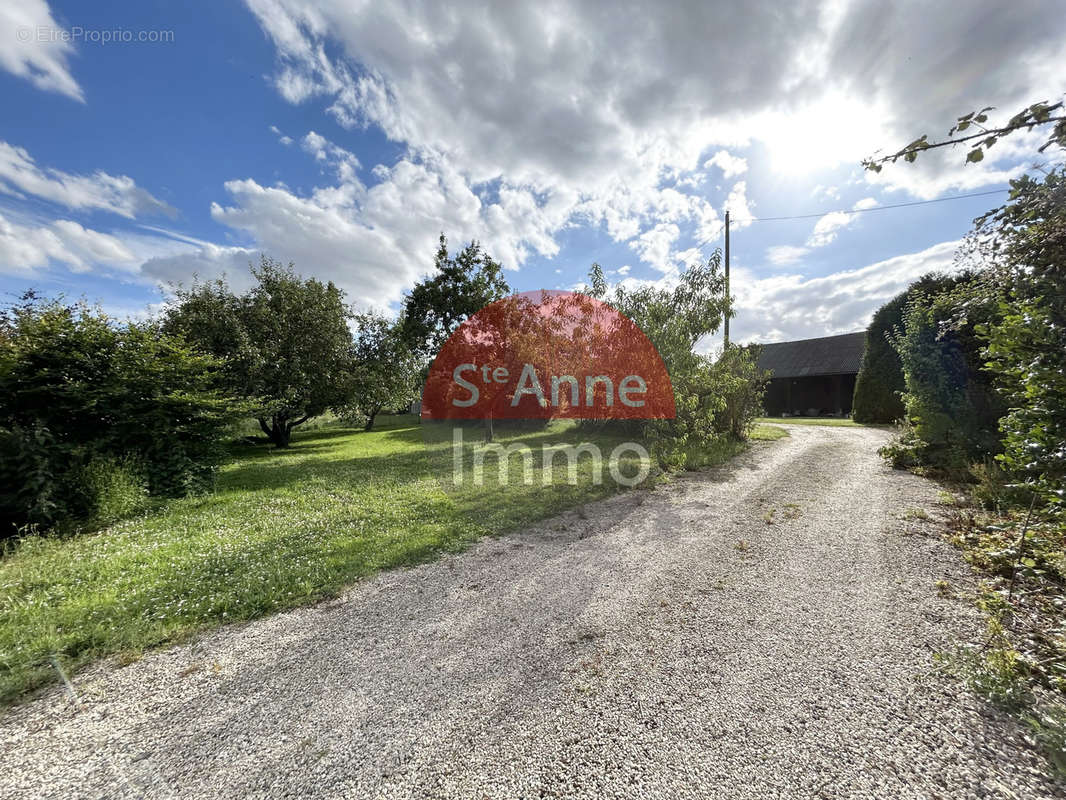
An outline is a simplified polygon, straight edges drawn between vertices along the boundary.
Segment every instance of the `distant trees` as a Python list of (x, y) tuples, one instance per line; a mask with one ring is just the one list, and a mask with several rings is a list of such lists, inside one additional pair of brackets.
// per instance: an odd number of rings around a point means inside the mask
[(262, 430), (279, 449), (289, 446), (293, 429), (330, 408), (342, 406), (349, 400), (352, 342), (348, 321), (352, 315), (345, 303), (343, 293), (336, 285), (297, 275), (292, 264), (286, 266), (263, 255), (259, 267), (251, 269), (257, 284), (245, 294), (235, 295), (222, 280), (177, 290), (178, 301), (165, 315), (163, 325), (166, 332), (179, 335), (202, 350), (222, 360), (230, 391), (254, 404), (254, 413)]
[(121, 323), (83, 303), (68, 305), (27, 293), (19, 303), (0, 312), (0, 518), (6, 528), (31, 523), (49, 526), (84, 517), (105, 521), (141, 507), (149, 496), (177, 496), (209, 487), (231, 424), (248, 409), (230, 399), (218, 361), (151, 323)]
[(413, 397), (419, 374), (419, 361), (404, 337), (401, 324), (393, 322), (378, 314), (368, 313), (355, 316), (356, 330), (353, 349), (351, 385), (351, 396), (356, 407), (366, 417), (365, 430), (372, 430), (376, 416), (384, 410), (393, 410), (409, 403)]
[(477, 241), (473, 241), (455, 255), (449, 255), (446, 237), (441, 233), (435, 259), (435, 272), (414, 286), (404, 301), (401, 331), (409, 346), (424, 360), (432, 359), (455, 330), (462, 322), (485, 306), (510, 294), (511, 290), (503, 276), (501, 265), (485, 252)]

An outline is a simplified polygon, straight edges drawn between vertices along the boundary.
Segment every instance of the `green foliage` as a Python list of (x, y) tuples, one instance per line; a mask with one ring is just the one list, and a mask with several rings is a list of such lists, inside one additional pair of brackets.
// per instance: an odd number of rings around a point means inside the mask
[(6, 525), (52, 525), (66, 520), (114, 516), (140, 506), (145, 491), (158, 496), (176, 496), (208, 488), (223, 453), (223, 442), (234, 418), (241, 411), (221, 388), (216, 362), (151, 324), (118, 324), (99, 311), (82, 304), (70, 306), (44, 301), (31, 294), (0, 315), (0, 514)]
[(855, 383), (852, 418), (857, 423), (890, 423), (902, 418), (904, 411), (901, 395), (905, 388), (903, 374), (898, 353), (889, 339), (893, 332), (902, 326), (907, 300), (907, 292), (902, 292), (875, 312), (866, 333), (864, 358)]
[(435, 260), (435, 273), (414, 286), (405, 299), (402, 317), (402, 330), (409, 347), (425, 361), (433, 358), (457, 327), (466, 319), (490, 303), (508, 295), (511, 291), (502, 274), (501, 265), (484, 252), (477, 241), (472, 242), (454, 256), (449, 255), (445, 234), (441, 233)]
[(958, 276), (929, 272), (915, 281), (906, 289), (876, 311), (867, 330), (863, 363), (857, 376), (853, 402), (853, 418), (856, 422), (885, 424), (902, 420), (904, 413), (902, 394), (906, 388), (899, 354), (893, 342), (897, 332), (903, 329), (907, 310), (912, 300), (920, 296), (929, 297), (952, 291), (961, 282)]
[(638, 325), (656, 348), (671, 378), (677, 415), (671, 420), (649, 420), (641, 424), (643, 436), (650, 442), (652, 452), (662, 465), (674, 468), (692, 466), (717, 439), (744, 439), (762, 408), (762, 397), (769, 377), (755, 368), (758, 353), (752, 348), (728, 347), (717, 362), (694, 351), (696, 344), (704, 337), (717, 331), (728, 308), (724, 275), (721, 268), (721, 253), (716, 250), (705, 264), (691, 266), (682, 273), (676, 286), (668, 289), (647, 286), (632, 290), (620, 286), (609, 292), (601, 267), (595, 263), (590, 270), (590, 285), (584, 292), (607, 302)]
[[(365, 430), (371, 430), (376, 416), (384, 410), (395, 410), (407, 405), (415, 395), (415, 388), (419, 375), (419, 365), (417, 357), (407, 344), (401, 327), (376, 314), (369, 313), (356, 316), (356, 331), (353, 352), (352, 383), (352, 405), (365, 419)], [(348, 418), (353, 419), (354, 415), (349, 411)]]
[(134, 457), (127, 456), (120, 459), (108, 456), (96, 456), (74, 473), (72, 484), (82, 495), (80, 504), (87, 509), (93, 522), (100, 525), (106, 525), (131, 516), (149, 507), (149, 481), (144, 469)]
[(165, 314), (164, 327), (168, 333), (179, 334), (202, 350), (222, 360), (230, 390), (254, 404), (254, 412), (263, 431), (278, 448), (288, 446), (293, 428), (331, 408), (344, 405), (350, 380), (352, 337), (347, 325), (350, 314), (341, 291), (336, 285), (297, 275), (292, 264), (285, 266), (263, 255), (260, 266), (251, 270), (258, 283), (244, 295), (235, 295), (224, 281), (194, 284), (191, 289), (177, 289), (178, 302)]
[(742, 441), (747, 438), (755, 421), (763, 412), (763, 399), (770, 377), (768, 371), (758, 369), (757, 364), (761, 348), (757, 345), (749, 346), (729, 345), (711, 368), (713, 381), (724, 402), (715, 419), (715, 430), (725, 432)]
[(981, 297), (981, 282), (973, 272), (941, 278), (931, 290), (919, 285), (910, 289), (902, 327), (892, 335), (891, 340), (900, 357), (906, 390), (902, 397), (905, 409), (905, 418), (899, 439), (881, 451), (897, 466), (918, 466), (963, 475), (971, 461), (996, 453), (1000, 447), (995, 425), (1005, 409), (991, 386), (991, 377), (983, 368), (982, 346), (975, 330), (995, 315), (995, 308)]
[(1032, 485), (1051, 506), (1062, 508), (1066, 483), (1066, 283), (1066, 170), (1058, 169), (1039, 182), (1026, 177), (1013, 181), (1009, 203), (979, 220), (978, 234), (992, 239), (992, 251), (999, 268), (992, 273), (999, 286), (998, 319), (979, 330), (987, 342), (988, 369), (992, 372), (1009, 409), (1000, 422), (1005, 447), (1000, 459), (1010, 473)]
[(1037, 127), (1051, 126), (1049, 137), (1039, 149), (1040, 153), (1052, 146), (1066, 147), (1066, 114), (1062, 113), (1065, 104), (1059, 102), (1052, 104), (1045, 101), (1035, 103), (1021, 110), (1001, 126), (985, 127), (988, 120), (987, 112), (994, 108), (987, 107), (960, 116), (950, 130), (946, 139), (938, 142), (930, 142), (927, 135), (923, 135), (890, 155), (864, 159), (862, 163), (867, 170), (880, 173), (885, 163), (896, 163), (900, 158), (909, 163), (914, 162), (920, 153), (928, 150), (968, 143), (971, 147), (965, 158), (966, 163), (978, 163), (983, 160), (985, 151), (993, 146), (1002, 138), (1021, 130), (1030, 131)]

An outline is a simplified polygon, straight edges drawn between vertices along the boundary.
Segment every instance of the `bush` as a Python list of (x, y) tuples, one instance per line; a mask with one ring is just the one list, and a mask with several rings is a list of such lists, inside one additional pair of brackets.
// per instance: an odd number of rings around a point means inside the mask
[(761, 347), (757, 346), (740, 347), (731, 346), (726, 348), (714, 366), (712, 372), (713, 381), (724, 402), (723, 408), (716, 414), (714, 427), (717, 432), (728, 434), (741, 441), (747, 439), (756, 418), (762, 415), (764, 394), (770, 379), (770, 372), (756, 368)]
[[(600, 266), (594, 264), (590, 276), (592, 285), (584, 290), (593, 297), (603, 299), (638, 325), (658, 351), (670, 377), (676, 407), (676, 418), (626, 422), (611, 427), (642, 437), (661, 466), (675, 469), (694, 465), (704, 451), (721, 449), (725, 441), (745, 438), (755, 417), (761, 412), (762, 399), (769, 376), (756, 370), (757, 351), (752, 348), (728, 347), (716, 362), (693, 351), (700, 339), (717, 331), (728, 309), (720, 252), (715, 251), (706, 264), (688, 267), (673, 289), (642, 287), (631, 291), (617, 286), (610, 294)], [(592, 427), (603, 423), (588, 421)]]
[(969, 464), (998, 452), (997, 422), (1005, 408), (992, 387), (990, 374), (983, 368), (983, 347), (975, 331), (997, 313), (994, 308), (980, 293), (980, 280), (973, 272), (939, 280), (932, 290), (920, 285), (913, 286), (908, 292), (902, 327), (892, 335), (891, 340), (900, 358), (906, 389), (902, 397), (906, 416), (899, 440), (882, 450), (898, 466), (920, 466), (964, 477)]
[(988, 366), (1009, 409), (1000, 422), (1005, 444), (1000, 460), (1013, 476), (1030, 484), (1054, 510), (1062, 510), (1066, 500), (1066, 348), (1066, 169), (1058, 168), (1039, 183), (1027, 177), (1012, 181), (1011, 201), (979, 221), (978, 234), (994, 241), (993, 255), (1004, 260), (994, 274), (1001, 288), (997, 317), (979, 330), (987, 342)]
[(231, 424), (245, 410), (218, 388), (217, 363), (150, 324), (117, 324), (101, 312), (82, 304), (68, 306), (27, 295), (22, 303), (0, 313), (0, 458), (0, 516), (7, 530), (26, 524), (48, 526), (71, 519), (110, 518), (141, 506), (144, 492), (159, 496), (177, 496), (209, 488)]

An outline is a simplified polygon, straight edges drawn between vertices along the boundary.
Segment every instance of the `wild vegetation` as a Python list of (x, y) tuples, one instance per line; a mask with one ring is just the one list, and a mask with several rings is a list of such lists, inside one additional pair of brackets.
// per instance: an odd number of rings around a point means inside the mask
[[(959, 259), (971, 269), (952, 276), (923, 279), (874, 317), (899, 358), (904, 411), (900, 436), (882, 452), (893, 464), (945, 479), (959, 489), (961, 509), (954, 514), (954, 540), (985, 578), (975, 600), (990, 616), (987, 642), (961, 660), (975, 688), (1020, 716), (1054, 764), (1066, 771), (1066, 543), (1066, 168), (1045, 169), (1041, 180), (1026, 176), (1012, 181), (1008, 203), (978, 218)], [(1036, 104), (1017, 114), (1005, 128), (983, 131), (987, 109), (960, 117), (947, 142), (929, 145), (923, 137), (892, 156), (867, 163), (872, 169), (901, 157), (911, 162), (925, 149), (957, 141), (971, 144), (967, 161), (980, 161), (985, 150), (1013, 131), (1047, 125), (1053, 130), (1044, 147), (1066, 148), (1066, 124), (1061, 105)], [(894, 380), (888, 355), (872, 364), (886, 383)], [(973, 127), (979, 133), (959, 135)]]

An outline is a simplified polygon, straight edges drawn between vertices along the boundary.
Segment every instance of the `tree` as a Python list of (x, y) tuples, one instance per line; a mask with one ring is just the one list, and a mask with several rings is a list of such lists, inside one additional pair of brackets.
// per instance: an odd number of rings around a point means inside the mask
[(667, 420), (647, 420), (640, 427), (663, 465), (679, 467), (698, 463), (699, 451), (718, 437), (743, 437), (761, 404), (768, 375), (755, 368), (757, 353), (749, 348), (730, 347), (716, 363), (693, 350), (701, 339), (717, 331), (729, 308), (720, 251), (716, 250), (705, 264), (692, 265), (682, 273), (676, 286), (669, 289), (647, 286), (632, 290), (619, 287), (609, 290), (601, 268), (595, 263), (590, 270), (590, 284), (584, 292), (605, 301), (636, 323), (656, 348), (670, 376), (675, 402), (676, 418)]
[(876, 311), (867, 330), (863, 362), (856, 380), (853, 403), (853, 419), (865, 423), (892, 423), (904, 417), (904, 405), (901, 397), (906, 388), (900, 357), (892, 341), (897, 331), (902, 331), (909, 302), (919, 294), (929, 296), (952, 290), (958, 283), (960, 278), (946, 274), (927, 273)]
[[(1052, 126), (1049, 138), (1039, 149), (1041, 153), (1053, 145), (1066, 148), (1066, 114), (1062, 113), (1064, 106), (1062, 102), (1051, 104), (1045, 101), (1035, 103), (1019, 112), (1003, 125), (989, 128), (984, 127), (988, 120), (987, 112), (994, 108), (988, 107), (958, 117), (956, 123), (950, 130), (947, 138), (937, 142), (928, 142), (928, 135), (923, 135), (892, 154), (864, 159), (862, 163), (867, 170), (880, 172), (885, 163), (895, 163), (901, 158), (910, 163), (915, 161), (920, 153), (930, 150), (967, 143), (971, 145), (966, 157), (967, 164), (983, 161), (985, 151), (995, 145), (998, 140), (1020, 130), (1032, 130), (1037, 127)], [(965, 133), (972, 128), (977, 132)]]
[(406, 342), (400, 323), (391, 323), (380, 315), (368, 313), (355, 316), (356, 330), (354, 343), (351, 392), (354, 404), (366, 417), (365, 430), (372, 430), (375, 418), (383, 410), (397, 408), (409, 402), (413, 396), (419, 373), (419, 361)]
[(446, 237), (441, 232), (435, 260), (435, 273), (417, 284), (405, 298), (402, 329), (410, 348), (425, 360), (431, 359), (440, 349), (448, 338), (463, 321), (490, 303), (509, 295), (511, 291), (502, 274), (502, 267), (485, 252), (477, 241), (473, 241), (453, 257), (449, 255)]
[(231, 390), (255, 403), (255, 415), (262, 430), (278, 448), (288, 447), (293, 429), (330, 408), (343, 404), (350, 377), (352, 338), (347, 324), (351, 314), (344, 302), (344, 293), (333, 284), (299, 276), (291, 263), (286, 266), (263, 255), (259, 268), (251, 268), (257, 284), (244, 295), (235, 295), (224, 281), (196, 284), (190, 290), (177, 289), (178, 302), (165, 316), (164, 327), (168, 332), (179, 333), (196, 346), (223, 360)]
[[(979, 355), (985, 372), (992, 375), (1001, 403), (999, 424), (1003, 451), (997, 457), (1014, 477), (1023, 479), (1050, 506), (1061, 510), (1066, 499), (1066, 451), (1061, 444), (1066, 440), (1066, 197), (1066, 170), (1061, 167), (1046, 173), (1042, 181), (1026, 176), (1011, 181), (1009, 202), (979, 217), (967, 242), (968, 255), (980, 261), (984, 269), (963, 294), (956, 296), (954, 312), (940, 324), (940, 338), (969, 328), (984, 347)], [(924, 136), (892, 155), (863, 162), (868, 169), (880, 170), (882, 164), (903, 158), (912, 163), (923, 150), (971, 141), (967, 163), (983, 160), (983, 151), (1014, 131), (1051, 125), (1051, 133), (1038, 152), (1054, 146), (1066, 150), (1066, 116), (1063, 102), (1030, 105), (999, 128), (985, 129), (988, 108), (959, 117), (945, 142), (929, 143)], [(971, 126), (980, 129), (977, 133), (964, 134)]]

